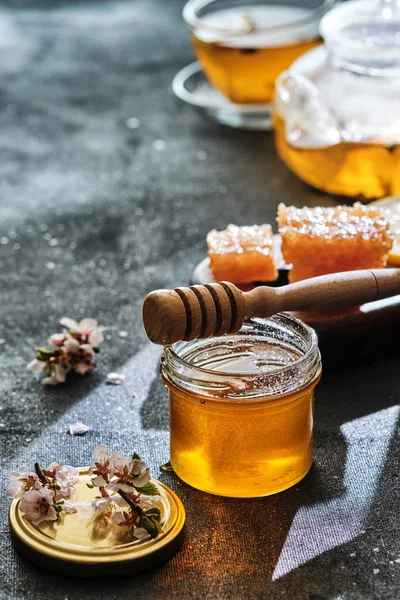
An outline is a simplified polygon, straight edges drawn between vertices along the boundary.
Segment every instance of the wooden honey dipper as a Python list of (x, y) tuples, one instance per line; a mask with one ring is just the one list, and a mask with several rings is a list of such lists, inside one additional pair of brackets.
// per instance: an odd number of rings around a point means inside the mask
[(325, 311), (354, 306), (400, 294), (400, 269), (386, 269), (350, 271), (321, 276), (276, 288), (265, 286), (256, 287), (251, 292), (242, 292), (234, 284), (227, 282), (214, 283), (177, 288), (173, 290), (155, 290), (146, 296), (143, 307), (143, 319), (146, 332), (150, 340), (157, 344), (167, 345), (182, 340), (189, 341), (195, 339), (236, 333), (242, 326), (246, 318), (255, 317), (269, 317), (281, 311)]

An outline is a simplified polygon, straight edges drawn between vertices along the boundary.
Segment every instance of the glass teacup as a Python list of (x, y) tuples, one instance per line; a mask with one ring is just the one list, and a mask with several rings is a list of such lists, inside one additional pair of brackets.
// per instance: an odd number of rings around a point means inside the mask
[(301, 55), (320, 43), (318, 28), (321, 17), (332, 5), (335, 0), (284, 0), (283, 4), (280, 0), (190, 0), (184, 8), (183, 15), (189, 28), (194, 49), (206, 76), (212, 85), (233, 103), (242, 104), (268, 103), (273, 100), (276, 77), (286, 69)]

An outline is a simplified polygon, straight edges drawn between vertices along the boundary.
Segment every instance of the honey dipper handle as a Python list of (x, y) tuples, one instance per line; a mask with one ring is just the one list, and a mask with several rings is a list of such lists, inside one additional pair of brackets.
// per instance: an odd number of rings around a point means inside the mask
[(400, 269), (378, 269), (374, 270), (362, 270), (331, 274), (297, 282), (281, 288), (276, 288), (274, 298), (264, 292), (265, 288), (257, 288), (246, 294), (246, 309), (247, 316), (255, 316), (266, 317), (281, 311), (320, 311), (331, 310), (358, 305), (380, 299), (400, 294)]

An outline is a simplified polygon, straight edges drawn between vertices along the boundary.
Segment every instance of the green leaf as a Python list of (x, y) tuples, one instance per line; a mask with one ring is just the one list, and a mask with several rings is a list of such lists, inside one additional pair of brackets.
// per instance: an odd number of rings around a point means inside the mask
[(92, 484), (86, 483), (86, 484), (89, 489), (93, 489), (95, 486)]
[(145, 511), (145, 515), (150, 518), (159, 521), (161, 521), (161, 512), (159, 508), (155, 507), (148, 509)]
[(160, 495), (160, 491), (159, 490), (155, 484), (151, 482), (147, 482), (143, 487), (139, 487), (135, 486), (135, 488), (139, 493), (150, 496)]
[(38, 348), (37, 350), (36, 359), (42, 361), (46, 361), (53, 355), (53, 351), (52, 350), (48, 350), (44, 348)]
[(139, 455), (135, 452), (134, 453), (132, 457), (132, 460), (141, 460)]
[(158, 535), (162, 530), (160, 525), (159, 522), (153, 519), (146, 516), (142, 516), (140, 520), (139, 525), (147, 531), (152, 539), (154, 539), (158, 537)]

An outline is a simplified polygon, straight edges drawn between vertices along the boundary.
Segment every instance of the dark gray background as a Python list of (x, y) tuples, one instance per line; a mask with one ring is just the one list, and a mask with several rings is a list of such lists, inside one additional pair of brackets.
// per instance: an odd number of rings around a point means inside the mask
[[(273, 222), (278, 203), (331, 204), (335, 200), (310, 189), (296, 179), (275, 156), (272, 134), (233, 131), (205, 120), (172, 97), (169, 84), (177, 71), (194, 59), (180, 15), (183, 1), (168, 0), (84, 2), (26, 2), (11, 0), (0, 7), (0, 340), (0, 423), (1, 487), (4, 491), (10, 469), (30, 469), (36, 458), (44, 464), (54, 459), (75, 465), (88, 464), (93, 447), (101, 441), (127, 452), (135, 449), (146, 457), (157, 477), (159, 465), (168, 460), (168, 400), (156, 373), (159, 350), (148, 343), (141, 325), (141, 305), (144, 295), (153, 288), (186, 284), (195, 264), (204, 257), (206, 231), (233, 222), (240, 224)], [(137, 577), (86, 583), (49, 574), (20, 559), (10, 544), (7, 521), (8, 502), (1, 492), (0, 535), (0, 599), (183, 598), (394, 599), (399, 597), (399, 443), (397, 426), (399, 393), (398, 353), (326, 370), (317, 392), (315, 427), (316, 447), (314, 468), (301, 484), (281, 495), (251, 501), (214, 498), (189, 488), (170, 474), (159, 477), (177, 491), (187, 508), (187, 539), (181, 553), (164, 566)], [(97, 371), (85, 377), (71, 378), (67, 385), (47, 389), (24, 369), (36, 346), (44, 343), (62, 316), (92, 316), (112, 328), (101, 352)], [(70, 437), (67, 426), (79, 416), (91, 427), (86, 437)], [(123, 387), (106, 387), (105, 375), (119, 369), (128, 376)], [(133, 132), (125, 124), (129, 117), (139, 118), (142, 126)], [(165, 140), (165, 151), (154, 150), (154, 140)], [(119, 337), (120, 330), (127, 330), (128, 338)]]

